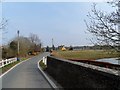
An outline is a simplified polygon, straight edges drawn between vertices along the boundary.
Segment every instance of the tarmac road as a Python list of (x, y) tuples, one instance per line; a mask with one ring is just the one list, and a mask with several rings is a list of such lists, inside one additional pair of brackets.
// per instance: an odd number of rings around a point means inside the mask
[(37, 62), (41, 59), (42, 59), (42, 57), (49, 55), (49, 53), (45, 53), (47, 52), (43, 53), (37, 56), (32, 58), (25, 62), (24, 62), (17, 66), (9, 72), (2, 77), (2, 88), (52, 88), (48, 82), (44, 77), (40, 71), (39, 70), (37, 66)]

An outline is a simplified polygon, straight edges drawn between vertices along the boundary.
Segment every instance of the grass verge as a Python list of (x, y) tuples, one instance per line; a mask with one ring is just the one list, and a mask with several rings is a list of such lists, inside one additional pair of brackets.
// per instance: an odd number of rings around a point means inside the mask
[(44, 70), (48, 67), (43, 63), (43, 61), (42, 59), (39, 63), (39, 64), (42, 69), (43, 70)]
[(13, 63), (7, 65), (1, 68), (0, 69), (0, 75), (4, 73), (14, 66), (22, 61), (29, 59), (27, 58), (22, 57), (21, 59), (20, 57), (20, 61), (17, 61)]
[(13, 63), (12, 63), (1, 68), (0, 67), (0, 71), (2, 71), (2, 74), (9, 70), (11, 68), (15, 65), (19, 63), (21, 61), (17, 61)]

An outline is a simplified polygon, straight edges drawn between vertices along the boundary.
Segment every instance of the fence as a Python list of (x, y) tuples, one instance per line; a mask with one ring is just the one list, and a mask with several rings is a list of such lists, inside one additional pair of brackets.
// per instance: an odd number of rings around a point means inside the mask
[(14, 62), (18, 60), (17, 59), (16, 57), (14, 58), (13, 58), (2, 60), (0, 62), (0, 68), (4, 67), (5, 66)]

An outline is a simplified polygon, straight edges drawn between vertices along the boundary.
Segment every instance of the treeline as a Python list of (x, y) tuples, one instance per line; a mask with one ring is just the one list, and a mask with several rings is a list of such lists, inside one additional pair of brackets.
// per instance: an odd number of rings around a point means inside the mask
[(53, 46), (55, 47), (51, 47), (47, 46), (46, 49), (46, 51), (55, 50), (63, 50), (61, 51), (68, 50), (106, 50), (119, 51), (118, 49), (120, 49), (120, 46), (117, 46), (113, 45), (115, 46), (109, 45), (100, 45), (86, 46), (67, 46), (61, 45), (57, 47)]
[(2, 58), (4, 59), (8, 58), (15, 57), (18, 55), (18, 40), (19, 42), (19, 56), (21, 57), (25, 57), (29, 55), (35, 55), (43, 51), (42, 44), (42, 43), (39, 37), (35, 34), (30, 34), (29, 37), (20, 36), (19, 38), (17, 37), (16, 37), (12, 40), (6, 45), (2, 46)]

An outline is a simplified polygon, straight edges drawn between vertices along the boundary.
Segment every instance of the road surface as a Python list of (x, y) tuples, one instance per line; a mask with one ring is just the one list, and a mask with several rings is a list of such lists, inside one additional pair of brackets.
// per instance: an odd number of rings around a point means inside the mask
[(16, 67), (12, 70), (2, 77), (2, 88), (51, 88), (50, 84), (49, 84), (42, 74), (39, 70), (37, 66), (37, 62), (41, 59), (42, 59), (43, 56), (46, 56), (50, 53), (44, 53), (42, 54), (41, 54), (28, 60), (29, 61), (24, 62)]

